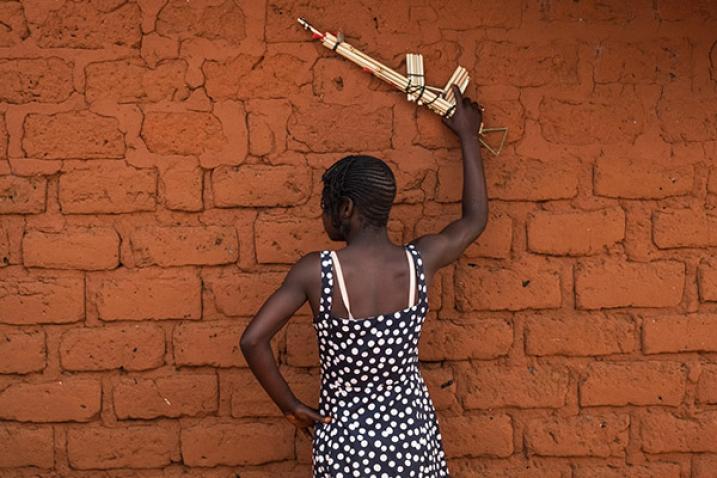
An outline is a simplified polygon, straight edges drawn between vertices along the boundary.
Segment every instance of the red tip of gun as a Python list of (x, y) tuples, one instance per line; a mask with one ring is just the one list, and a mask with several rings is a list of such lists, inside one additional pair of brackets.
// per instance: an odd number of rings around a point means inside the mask
[(324, 38), (324, 35), (320, 33), (312, 33), (312, 39), (320, 39)]
[(364, 67), (362, 68), (364, 72), (371, 73), (373, 72), (370, 68), (366, 67)]

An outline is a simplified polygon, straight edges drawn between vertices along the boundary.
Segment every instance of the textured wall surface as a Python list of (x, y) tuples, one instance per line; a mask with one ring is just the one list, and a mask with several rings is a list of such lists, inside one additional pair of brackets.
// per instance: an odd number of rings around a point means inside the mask
[[(491, 212), (488, 228), (459, 261), (441, 270), (430, 289), (431, 311), (422, 333), (420, 359), (439, 417), (451, 470), (456, 477), (715, 477), (717, 466), (717, 4), (711, 0), (605, 0), (365, 1), (30, 0), (0, 1), (0, 477), (290, 477), (310, 477), (310, 442), (286, 421), (247, 368), (237, 342), (247, 323), (302, 253), (332, 247), (321, 226), (319, 203), (322, 170), (347, 153), (366, 152), (390, 161), (400, 187), (389, 230), (396, 243), (438, 230), (461, 214), (462, 168), (458, 141), (435, 114), (405, 101), (406, 97), (319, 45), (295, 21), (300, 14), (323, 30), (344, 30), (350, 43), (402, 71), (405, 52), (423, 52), (428, 83), (442, 86), (458, 63), (472, 72), (468, 94), (486, 105), (486, 125), (510, 127), (508, 146), (499, 158), (484, 153)], [(318, 356), (307, 304), (276, 337), (273, 345), (284, 375), (302, 400), (318, 404)]]

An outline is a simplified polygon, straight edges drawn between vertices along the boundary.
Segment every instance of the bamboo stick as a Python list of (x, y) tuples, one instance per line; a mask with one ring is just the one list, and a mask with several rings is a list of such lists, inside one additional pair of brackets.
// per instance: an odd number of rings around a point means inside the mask
[[(463, 94), (469, 81), (469, 76), (467, 70), (461, 66), (457, 67), (446, 86), (443, 90), (431, 87), (425, 87), (425, 81), (420, 85), (424, 87), (413, 94), (412, 89), (416, 84), (396, 71), (358, 50), (348, 43), (337, 32), (338, 37), (328, 32), (321, 33), (303, 18), (299, 18), (298, 22), (307, 30), (311, 31), (313, 39), (320, 39), (324, 46), (360, 66), (366, 71), (387, 82), (406, 93), (409, 101), (415, 100), (420, 104), (443, 116), (450, 117), (455, 109), (455, 99), (450, 86), (455, 83)], [(503, 146), (507, 132), (507, 128), (493, 128), (487, 129), (481, 124), (478, 133), (480, 142), (494, 155), (498, 155)], [(423, 67), (422, 54), (407, 54), (407, 74), (414, 71), (423, 73)], [(504, 132), (503, 137), (497, 152), (481, 138), (484, 132)]]

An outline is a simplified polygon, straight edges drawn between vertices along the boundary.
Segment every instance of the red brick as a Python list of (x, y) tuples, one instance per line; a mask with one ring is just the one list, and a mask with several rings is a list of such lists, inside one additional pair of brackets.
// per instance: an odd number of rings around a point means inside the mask
[(2, 175), (0, 178), (0, 214), (11, 214), (40, 213), (45, 211), (46, 193), (46, 179), (39, 177), (31, 177), (27, 178), (9, 175)]
[[(470, 244), (463, 254), (467, 257), (487, 257), (503, 259), (509, 258), (511, 249), (512, 239), (512, 218), (503, 213), (496, 213), (491, 210), (489, 219), (486, 227), (477, 240)], [(415, 227), (417, 236), (434, 233), (441, 230), (458, 217), (448, 215), (440, 216), (425, 216), (419, 220)]]
[(594, 178), (595, 194), (602, 196), (631, 199), (659, 199), (674, 196), (688, 194), (692, 191), (694, 179), (694, 169), (692, 165), (678, 164), (672, 164), (668, 162), (628, 158), (612, 156), (598, 159), (595, 165)]
[(209, 112), (194, 111), (168, 112), (151, 111), (146, 113), (142, 125), (141, 135), (149, 150), (154, 153), (166, 155), (170, 154), (183, 155), (197, 155), (207, 152), (216, 152), (221, 151), (228, 140), (224, 133), (222, 124), (216, 116)]
[(54, 468), (54, 439), (52, 426), (31, 426), (6, 423), (0, 425), (0, 468), (5, 468), (27, 466), (34, 466), (42, 468)]
[(141, 268), (135, 269), (119, 268), (112, 271), (89, 273), (87, 277), (87, 289), (89, 300), (95, 303), (99, 319), (107, 321), (124, 320), (201, 319), (201, 280), (194, 268)]
[[(488, 195), (490, 199), (499, 199), (509, 201), (539, 201), (553, 199), (567, 199), (577, 196), (578, 164), (575, 160), (558, 160), (544, 161), (537, 159), (511, 157), (511, 152), (501, 153), (501, 161), (492, 161), (484, 163)], [(438, 183), (436, 193), (436, 200), (442, 202), (460, 202), (461, 198), (463, 180), (462, 171), (459, 166), (446, 164), (438, 168)]]
[(241, 99), (276, 98), (275, 91), (282, 91), (282, 98), (289, 95), (300, 96), (302, 86), (312, 82), (312, 68), (319, 55), (319, 47), (311, 43), (305, 43), (306, 36), (302, 35), (302, 43), (264, 44), (264, 53), (260, 56), (241, 54), (224, 62), (206, 61), (202, 68), (206, 81), (206, 92), (213, 100), (222, 99)]
[(607, 355), (633, 352), (636, 347), (636, 325), (630, 317), (615, 317), (607, 316), (602, 313), (588, 313), (577, 311), (571, 311), (566, 313), (537, 313), (526, 318), (525, 325), (525, 349), (527, 354), (541, 356), (552, 355), (575, 356)]
[(475, 81), (480, 84), (509, 84), (521, 87), (532, 87), (550, 84), (577, 84), (578, 47), (576, 43), (567, 41), (535, 42), (517, 44), (507, 42), (479, 41), (476, 50)]
[(0, 374), (24, 374), (41, 371), (46, 367), (46, 347), (45, 343), (46, 339), (45, 332), (41, 330), (32, 330), (0, 326)]
[[(373, 100), (377, 100), (376, 92), (371, 90), (370, 86), (374, 80), (372, 75), (357, 74), (357, 66), (336, 54), (336, 56), (319, 58), (313, 68), (313, 80), (312, 89), (315, 95), (319, 97), (323, 103), (346, 105), (352, 105), (364, 103)], [(446, 53), (442, 60), (449, 59), (453, 67), (455, 61), (453, 43), (451, 42), (444, 46), (442, 53)], [(431, 68), (441, 68), (432, 61)], [(423, 50), (424, 58), (431, 54)], [(450, 53), (446, 52), (446, 45), (450, 49)]]
[(714, 470), (717, 469), (717, 456), (711, 455), (696, 454), (692, 460), (692, 478), (710, 478), (714, 474)]
[(168, 209), (174, 210), (191, 211), (200, 211), (203, 207), (202, 191), (203, 187), (203, 171), (199, 166), (198, 160), (193, 162), (186, 161), (185, 159), (180, 159), (172, 163), (166, 164), (164, 168), (160, 170), (160, 175), (158, 183), (158, 193), (164, 206)]
[(702, 370), (700, 374), (696, 393), (697, 402), (710, 404), (717, 403), (717, 365), (711, 364), (705, 364), (701, 366)]
[(53, 233), (35, 230), (27, 231), (22, 242), (24, 266), (33, 267), (94, 270), (113, 269), (119, 264), (119, 252), (120, 240), (116, 231), (112, 228), (92, 227), (94, 228), (71, 228), (58, 233)]
[(6, 388), (0, 392), (0, 419), (30, 422), (61, 422), (70, 421), (85, 422), (90, 420), (99, 414), (101, 406), (101, 383), (95, 379), (90, 379), (67, 377), (63, 377), (59, 380), (46, 383), (17, 383)]
[[(247, 367), (245, 358), (240, 348), (240, 340), (248, 321), (242, 320), (229, 322), (217, 321), (194, 323), (185, 323), (175, 327), (173, 339), (175, 362), (180, 366)], [(272, 342), (272, 349), (275, 355), (278, 356), (278, 334)]]
[(253, 422), (207, 419), (193, 426), (181, 430), (182, 459), (185, 465), (192, 466), (245, 465), (257, 465), (269, 462), (293, 458), (295, 427), (283, 418), (276, 421)]
[(626, 415), (607, 414), (567, 416), (538, 418), (530, 420), (526, 423), (525, 436), (527, 450), (532, 454), (546, 456), (565, 456), (624, 457), (629, 435), (630, 417)]
[(3, 2), (0, 6), (0, 17), (5, 25), (9, 25), (0, 34), (0, 46), (4, 47), (8, 47), (19, 44), (30, 35), (30, 31), (28, 27), (24, 11), (24, 5), (19, 2)]
[(578, 464), (574, 465), (574, 478), (592, 478), (596, 477), (605, 478), (651, 478), (655, 477), (666, 478), (680, 478), (681, 474), (680, 465), (676, 463), (664, 463), (655, 462), (651, 463), (636, 465), (628, 465), (622, 466), (609, 464), (603, 465)]
[(286, 348), (287, 352), (286, 359), (286, 364), (297, 367), (313, 367), (319, 365), (319, 357), (316, 331), (311, 323), (307, 321), (301, 322), (296, 321), (288, 324), (286, 332)]
[(503, 407), (536, 408), (536, 407), (559, 408), (565, 405), (569, 377), (566, 371), (547, 367), (515, 366), (496, 364), (488, 366), (468, 366), (460, 370), (463, 374), (458, 386), (464, 409), (490, 409)]
[(461, 323), (439, 320), (429, 320), (425, 322), (422, 331), (421, 347), (419, 351), (421, 360), (431, 361), (478, 359), (489, 359), (507, 355), (513, 343), (513, 329), (511, 323), (505, 320), (497, 319), (484, 319)]
[(103, 116), (87, 110), (76, 110), (51, 114), (29, 113), (25, 118), (22, 145), (25, 154), (29, 157), (44, 159), (99, 158), (120, 158), (124, 156), (125, 150), (124, 137), (119, 128), (118, 120), (114, 118)]
[(519, 26), (522, 17), (521, 2), (514, 0), (501, 1), (497, 0), (489, 0), (482, 3), (480, 12), (472, 8), (474, 4), (468, 0), (460, 0), (455, 2), (447, 3), (435, 0), (428, 3), (437, 13), (436, 24), (442, 28), (452, 28), (458, 30), (467, 30), (484, 27), (512, 28)]
[(668, 142), (679, 143), (686, 141), (713, 141), (717, 139), (717, 117), (714, 113), (717, 109), (717, 99), (711, 96), (703, 97), (696, 95), (662, 98), (657, 104), (657, 114), (663, 138)]
[(113, 401), (115, 413), (119, 419), (150, 419), (160, 417), (202, 416), (217, 410), (218, 398), (217, 378), (215, 374), (178, 374), (153, 378), (129, 377), (119, 377), (113, 384)]
[(658, 0), (656, 4), (656, 12), (659, 19), (670, 22), (679, 21), (693, 22), (697, 19), (713, 19), (717, 18), (717, 10), (713, 1), (707, 0), (695, 0), (688, 2), (684, 2), (677, 0)]
[(12, 267), (0, 268), (0, 322), (9, 324), (24, 325), (46, 323), (69, 323), (85, 319), (85, 306), (84, 283), (82, 273), (75, 271), (56, 271), (48, 272), (18, 267)]
[(200, 4), (196, 7), (188, 8), (182, 0), (172, 0), (163, 4), (157, 16), (157, 32), (164, 36), (195, 37), (213, 39), (220, 37), (232, 46), (238, 46), (246, 37), (246, 16), (241, 7), (235, 3), (209, 4)]
[(429, 394), (436, 410), (445, 410), (454, 409), (458, 404), (456, 393), (456, 383), (453, 368), (446, 364), (445, 366), (429, 368), (422, 364), (420, 372), (429, 391)]
[(677, 406), (681, 404), (685, 393), (686, 373), (681, 363), (674, 362), (656, 361), (633, 362), (592, 362), (585, 373), (586, 377), (579, 385), (579, 397), (581, 406), (589, 406), (612, 405), (616, 406), (633, 405), (658, 405)]
[(622, 208), (616, 207), (590, 211), (536, 211), (528, 218), (527, 227), (528, 248), (534, 252), (555, 255), (590, 255), (599, 254), (616, 243), (623, 240), (625, 236), (625, 214)]
[(687, 315), (674, 315), (645, 318), (643, 322), (643, 334), (642, 338), (644, 354), (680, 352), (717, 352), (717, 314), (689, 314)]
[(206, 318), (210, 302), (218, 311), (227, 316), (253, 316), (263, 304), (269, 295), (273, 293), (281, 284), (286, 274), (268, 271), (264, 272), (255, 271), (249, 272), (243, 272), (236, 267), (221, 267), (205, 268), (201, 274), (202, 287), (206, 291), (204, 313)]
[[(251, 370), (247, 369), (236, 369), (232, 370), (220, 371), (220, 385), (222, 398), (228, 405), (232, 417), (283, 417), (282, 412), (260, 384)], [(285, 380), (289, 383), (293, 393), (297, 394), (296, 385), (285, 376)]]
[(599, 23), (615, 23), (619, 24), (628, 23), (636, 18), (642, 7), (647, 7), (645, 0), (641, 1), (629, 2), (612, 1), (600, 3), (567, 2), (551, 1), (540, 4), (540, 8), (541, 18), (546, 21), (569, 22), (575, 22), (592, 24)]
[(555, 308), (561, 307), (561, 294), (560, 277), (553, 267), (543, 262), (531, 259), (512, 263), (509, 268), (491, 265), (471, 266), (469, 262), (462, 261), (456, 268), (455, 278), (456, 292), (456, 301), (461, 311), (478, 310), (513, 310)]
[(28, 58), (4, 59), (0, 64), (0, 75), (4, 79), (0, 85), (0, 101), (12, 104), (23, 104), (32, 102), (45, 103), (59, 103), (65, 101), (73, 92), (73, 64), (57, 57), (47, 58)]
[(447, 416), (438, 416), (438, 422), (439, 430), (444, 446), (447, 458), (490, 456), (497, 457), (508, 457), (514, 453), (513, 440), (513, 429), (511, 417), (505, 414), (491, 415)]
[[(708, 192), (715, 194), (717, 194), (717, 167), (713, 166), (710, 171), (709, 175), (708, 184)], [(714, 51), (717, 52), (717, 48), (715, 48)], [(717, 60), (716, 58), (715, 64), (717, 64)]]
[(7, 125), (4, 112), (0, 117), (0, 158), (7, 158), (7, 149), (9, 140), (8, 135)]
[(165, 345), (164, 340), (164, 332), (160, 327), (152, 325), (141, 325), (127, 326), (114, 326), (70, 329), (62, 335), (60, 345), (60, 361), (63, 369), (80, 371), (89, 370), (100, 370), (123, 369), (128, 371), (149, 369), (158, 367), (164, 364)]
[(143, 267), (153, 265), (168, 267), (186, 265), (214, 265), (237, 262), (239, 245), (236, 231), (234, 227), (226, 226), (214, 226), (208, 225), (199, 227), (187, 226), (160, 227), (154, 226), (138, 228), (132, 231), (130, 235), (130, 247), (137, 267)]
[(698, 271), (698, 282), (700, 299), (703, 301), (717, 301), (717, 265), (709, 262), (705, 262), (700, 265)]
[(717, 215), (709, 214), (705, 211), (688, 209), (661, 210), (654, 214), (653, 219), (654, 242), (659, 248), (682, 247), (708, 247), (717, 246)]
[(581, 262), (576, 266), (575, 279), (576, 300), (578, 308), (585, 309), (624, 307), (669, 307), (676, 306), (681, 302), (685, 283), (685, 266), (682, 262), (664, 260), (644, 263), (603, 259), (599, 262)]
[(45, 20), (33, 28), (33, 36), (40, 48), (64, 48), (97, 49), (108, 47), (122, 46), (127, 47), (138, 46), (141, 35), (141, 10), (138, 4), (128, 3), (112, 8), (102, 8), (101, 4), (97, 4), (85, 2), (79, 3), (72, 2), (64, 4), (57, 9), (50, 9)]
[(63, 170), (59, 180), (59, 200), (63, 214), (82, 214), (124, 213), (156, 210), (156, 189), (157, 175), (155, 169), (138, 169), (119, 161), (107, 161), (95, 160), (90, 162), (84, 161), (63, 162)]
[(546, 463), (523, 457), (507, 460), (486, 458), (481, 460), (467, 458), (450, 460), (450, 472), (458, 476), (476, 476), (494, 478), (559, 478), (570, 475), (571, 469), (568, 464), (551, 461)]
[[(289, 214), (284, 215), (268, 214), (260, 214), (254, 225), (256, 259), (258, 264), (271, 263), (278, 263), (293, 264), (307, 252), (316, 249), (316, 243), (326, 235), (318, 229), (319, 222), (309, 221), (304, 218)], [(277, 241), (276, 237), (283, 237), (283, 241)]]
[(691, 56), (691, 49), (687, 39), (658, 38), (648, 42), (628, 43), (610, 40), (600, 43), (594, 61), (594, 78), (597, 83), (608, 83), (615, 82), (623, 84), (630, 83), (663, 84), (688, 79), (691, 74), (688, 63), (680, 60)]
[(72, 427), (67, 430), (67, 453), (70, 466), (77, 469), (145, 468), (154, 468), (164, 466), (179, 460), (179, 435), (178, 428), (173, 425), (153, 425), (110, 428), (99, 425), (89, 425), (81, 427)]
[[(282, 411), (266, 392), (252, 372), (248, 369), (235, 369), (233, 370), (220, 371), (221, 394), (224, 405), (229, 407), (232, 417), (283, 417)], [(293, 392), (299, 400), (311, 407), (318, 408), (319, 403), (320, 375), (318, 367), (313, 370), (309, 370), (291, 367), (281, 364), (280, 372), (290, 386)]]
[(212, 189), (214, 196), (214, 204), (218, 207), (229, 207), (242, 206), (261, 207), (292, 206), (298, 203), (304, 203), (308, 197), (311, 186), (311, 175), (309, 169), (286, 165), (242, 165), (238, 167), (219, 167), (212, 171)]
[(287, 149), (287, 123), (292, 110), (290, 102), (284, 99), (249, 100), (246, 105), (248, 114), (247, 118), (249, 135), (249, 152), (255, 156), (274, 155), (284, 153)]
[(165, 37), (155, 31), (146, 33), (142, 36), (141, 45), (141, 56), (150, 68), (156, 68), (158, 63), (164, 60), (176, 58), (179, 56), (179, 41), (175, 38)]
[(120, 60), (91, 63), (85, 67), (86, 83), (85, 96), (90, 103), (100, 100), (108, 100), (120, 103), (133, 103), (156, 102), (189, 96), (189, 92), (185, 80), (187, 65), (184, 60), (169, 60), (163, 62), (152, 69), (147, 68), (143, 60), (139, 58), (129, 58)]
[(609, 144), (626, 142), (631, 143), (643, 132), (647, 119), (641, 103), (635, 95), (624, 94), (596, 96), (579, 100), (545, 97), (539, 105), (540, 115), (539, 119), (543, 136), (548, 142), (568, 145)]
[(693, 416), (678, 416), (666, 411), (659, 411), (650, 411), (641, 418), (641, 428), (640, 433), (642, 444), (642, 450), (648, 453), (675, 453), (679, 452), (692, 453), (713, 453), (717, 451), (717, 411), (703, 411)]
[[(358, 150), (381, 150), (391, 148), (393, 110), (388, 107), (374, 108), (364, 105), (344, 106), (315, 103), (298, 109), (289, 117), (288, 126), (290, 148), (297, 151), (306, 152), (348, 152)], [(331, 118), (332, 134), (326, 135), (327, 127), (326, 118)]]
[[(525, 126), (525, 108), (520, 102), (518, 97), (517, 88), (509, 86), (488, 86), (481, 93), (481, 104), (486, 107), (484, 121), (486, 127), (499, 126), (507, 128), (505, 144), (512, 144), (523, 137)], [(420, 107), (415, 112), (415, 119), (418, 135), (409, 139), (413, 145), (421, 146), (432, 151), (432, 155), (439, 153), (441, 157), (456, 158), (457, 166), (462, 169), (460, 162), (461, 154), (459, 149), (460, 141), (457, 135), (447, 134), (446, 126), (435, 113), (426, 108)], [(482, 140), (494, 149), (498, 147), (502, 138), (503, 132), (486, 132)], [(489, 160), (494, 156), (481, 144), (481, 157)], [(505, 152), (501, 152), (502, 158), (512, 154), (510, 148), (506, 148)], [(459, 62), (453, 60), (447, 70), (452, 71)], [(439, 50), (440, 59), (446, 58), (445, 49)], [(402, 157), (409, 157), (401, 148)], [(406, 119), (401, 114), (403, 122)], [(439, 148), (446, 148), (445, 152)], [(424, 54), (424, 62), (427, 61)]]

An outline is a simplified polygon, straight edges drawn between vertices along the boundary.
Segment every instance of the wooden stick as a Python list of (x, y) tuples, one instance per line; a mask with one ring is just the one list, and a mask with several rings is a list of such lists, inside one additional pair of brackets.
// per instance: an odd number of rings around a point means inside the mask
[[(413, 87), (417, 83), (409, 82), (408, 78), (353, 47), (345, 41), (341, 41), (334, 35), (329, 32), (322, 33), (312, 26), (303, 17), (297, 20), (306, 30), (311, 30), (313, 39), (320, 39), (323, 45), (340, 55), (362, 67), (364, 70), (389, 83), (407, 94), (409, 101), (416, 99), (419, 103), (442, 116), (451, 117), (455, 109), (455, 101), (451, 89), (453, 83), (457, 84), (463, 94), (469, 81), (469, 76), (466, 69), (460, 66), (457, 67), (443, 91), (437, 88), (425, 87), (422, 91), (420, 99), (418, 99), (418, 92), (413, 94), (409, 93), (409, 87)], [(482, 124), (478, 132), (480, 142), (494, 155), (498, 155), (504, 143), (508, 128), (497, 128), (485, 129)], [(481, 137), (483, 132), (493, 132), (500, 131), (504, 132), (500, 147), (497, 152), (486, 143)], [(407, 59), (407, 72), (418, 71), (423, 72), (422, 55), (408, 54)]]

